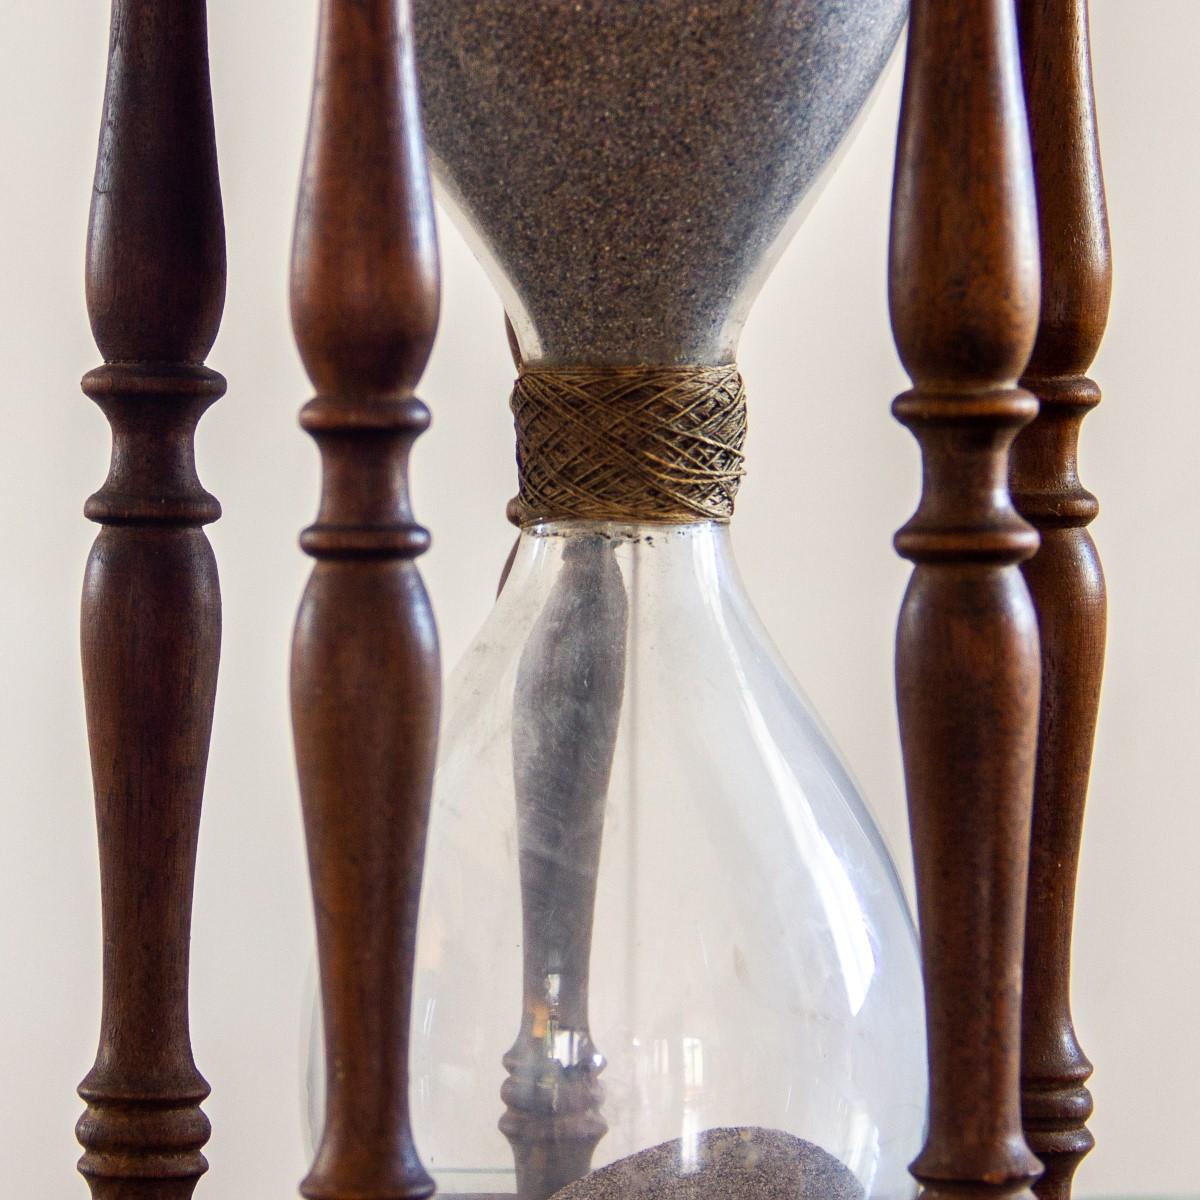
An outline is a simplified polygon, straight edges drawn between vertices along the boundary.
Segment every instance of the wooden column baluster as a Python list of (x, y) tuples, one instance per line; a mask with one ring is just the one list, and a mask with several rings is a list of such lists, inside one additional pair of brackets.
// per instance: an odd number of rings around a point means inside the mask
[(414, 522), (408, 497), (407, 462), (412, 443), (428, 424), (429, 412), (413, 393), (434, 342), (439, 298), (436, 238), (422, 136), (407, 0), (322, 0), (314, 93), (293, 250), (291, 299), (296, 342), (316, 393), (300, 417), (322, 453), (323, 485), (319, 515), (300, 541), (316, 562), (298, 616), (292, 656), (292, 712), (316, 917), (326, 1053), (327, 1106), (317, 1158), (300, 1190), (313, 1200), (404, 1200), (432, 1195), (433, 1185), (418, 1159), (409, 1128), (407, 1062), (414, 941), (439, 711), (440, 676), (435, 623), (414, 559), (428, 547), (428, 533)]
[(91, 327), (106, 364), (84, 376), (83, 389), (105, 411), (114, 435), (110, 474), (84, 511), (102, 526), (89, 558), (82, 601), (82, 664), (99, 836), (103, 915), (103, 1013), (98, 1057), (79, 1090), (88, 1106), (76, 1129), (85, 1151), (79, 1165), (97, 1200), (186, 1200), (207, 1165), (201, 1152), (210, 1127), (199, 1105), (210, 1090), (193, 1062), (188, 1023), (188, 962), (194, 866), (219, 658), (220, 598), (215, 560), (202, 526), (220, 516), (219, 503), (201, 487), (195, 472), (193, 434), (200, 415), (225, 389), (223, 377), (201, 365), (217, 334), (224, 300), (225, 248), (209, 82), (205, 0), (114, 0), (105, 98), (88, 239), (86, 282)]
[(1041, 548), (1023, 568), (1038, 614), (1041, 644), (1042, 692), (1026, 927), (1022, 1049), (1022, 1112), (1027, 1139), (1047, 1169), (1035, 1189), (1041, 1200), (1068, 1200), (1075, 1170), (1094, 1142), (1085, 1124), (1093, 1106), (1085, 1084), (1092, 1070), (1076, 1039), (1070, 1008), (1070, 958), (1076, 872), (1103, 666), (1106, 617), (1105, 585), (1097, 552), (1086, 527), (1097, 513), (1097, 502), (1079, 481), (1076, 456), (1081, 420), (1099, 401), (1099, 390), (1085, 375), (1100, 345), (1108, 315), (1111, 273), (1107, 218), (1094, 111), (1086, 0), (1019, 0), (1018, 19), (1038, 197), (1042, 275), (1041, 324), (1022, 384), (1041, 400), (1039, 417), (1016, 439), (1011, 462), (1011, 486), (1018, 509), (1041, 532)]
[(900, 616), (897, 646), (897, 691), (918, 893), (929, 1041), (930, 1119), (927, 1142), (912, 1168), (928, 1200), (1024, 1197), (1040, 1166), (1023, 1141), (1019, 1108), (1020, 982), (1039, 680), (1036, 616), (1018, 564), (1037, 550), (1037, 535), (1012, 508), (1007, 488), (1009, 449), (1016, 432), (1036, 414), (1036, 401), (1016, 384), (1034, 342), (1039, 298), (1035, 201), (1012, 0), (913, 0), (892, 211), (890, 299), (896, 346), (915, 387), (895, 400), (894, 413), (921, 443), (925, 479), (919, 509), (896, 537), (897, 551), (915, 564)]

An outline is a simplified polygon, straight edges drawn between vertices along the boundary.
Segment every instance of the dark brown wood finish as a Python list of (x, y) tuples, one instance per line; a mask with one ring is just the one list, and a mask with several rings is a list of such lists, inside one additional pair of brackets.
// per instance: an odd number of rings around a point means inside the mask
[(106, 364), (85, 376), (82, 387), (107, 415), (114, 439), (109, 477), (84, 510), (102, 527), (89, 558), (82, 601), (82, 661), (99, 837), (103, 914), (103, 1014), (98, 1057), (79, 1090), (88, 1106), (76, 1129), (85, 1152), (79, 1164), (97, 1200), (185, 1200), (207, 1165), (201, 1152), (210, 1127), (199, 1105), (210, 1090), (193, 1062), (188, 1025), (188, 968), (193, 876), (219, 657), (220, 599), (215, 560), (202, 526), (220, 516), (219, 503), (201, 487), (194, 468), (193, 435), (199, 416), (225, 389), (223, 377), (201, 365), (217, 334), (224, 299), (225, 247), (209, 84), (205, 0), (114, 0), (107, 83), (88, 239), (86, 286), (92, 329)]
[(1018, 564), (1037, 549), (1037, 533), (1015, 513), (1007, 489), (1009, 447), (1017, 432), (1036, 414), (1036, 401), (1016, 385), (1034, 342), (1039, 296), (1035, 199), (1011, 0), (913, 0), (896, 167), (890, 262), (890, 304), (897, 347), (914, 387), (895, 401), (894, 413), (920, 442), (925, 470), (918, 511), (896, 536), (897, 551), (916, 564), (900, 615), (896, 663), (899, 711), (918, 891), (929, 1039), (930, 1121), (927, 1142), (912, 1168), (928, 1199), (1025, 1197), (1040, 1168), (1022, 1138), (1019, 1103), (1020, 982), (1039, 680), (1036, 616)]
[(440, 676), (434, 619), (414, 559), (428, 547), (428, 533), (413, 521), (407, 486), (407, 460), (414, 439), (428, 426), (429, 412), (413, 394), (433, 344), (439, 303), (437, 251), (406, 0), (322, 0), (315, 86), (292, 260), (292, 314), (297, 344), (316, 391), (300, 420), (319, 445), (324, 486), (317, 522), (302, 534), (302, 547), (317, 560), (299, 611), (292, 657), (292, 712), (317, 924), (328, 1085), (325, 1125), (315, 1163), (300, 1190), (313, 1200), (403, 1200), (431, 1195), (434, 1186), (419, 1162), (408, 1125), (407, 1058), (415, 927), (438, 722)]
[(1027, 1139), (1047, 1169), (1035, 1189), (1041, 1200), (1068, 1200), (1075, 1169), (1094, 1143), (1085, 1125), (1093, 1106), (1085, 1083), (1092, 1070), (1077, 1041), (1070, 1009), (1070, 959), (1076, 873), (1104, 658), (1106, 603), (1103, 573), (1087, 526), (1097, 513), (1096, 499), (1079, 483), (1076, 448), (1082, 419), (1099, 401), (1099, 391), (1085, 374), (1100, 345), (1108, 315), (1111, 275), (1107, 218), (1094, 111), (1086, 0), (1019, 0), (1018, 11), (1023, 70), (1033, 146), (1041, 240), (1042, 296), (1038, 337), (1022, 383), (1040, 399), (1040, 415), (1016, 440), (1011, 461), (1011, 485), (1018, 510), (1041, 532), (1041, 548), (1022, 568), (1039, 616), (1042, 686), (1026, 930), (1022, 1049), (1022, 1112)]

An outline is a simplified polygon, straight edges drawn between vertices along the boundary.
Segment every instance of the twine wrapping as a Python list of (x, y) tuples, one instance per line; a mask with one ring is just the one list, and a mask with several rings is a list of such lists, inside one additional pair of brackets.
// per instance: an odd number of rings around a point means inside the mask
[(657, 367), (652, 366), (535, 368), (524, 370), (516, 381), (510, 402), (516, 425), (519, 493), (508, 508), (514, 524), (573, 518), (655, 522), (728, 521), (743, 473), (746, 405), (744, 384), (735, 364), (716, 366)]

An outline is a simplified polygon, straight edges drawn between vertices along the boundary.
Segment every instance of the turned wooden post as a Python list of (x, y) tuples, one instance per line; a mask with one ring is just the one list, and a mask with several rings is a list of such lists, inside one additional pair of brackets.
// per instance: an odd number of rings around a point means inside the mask
[(414, 559), (429, 546), (428, 533), (413, 521), (407, 489), (407, 459), (413, 440), (428, 426), (429, 412), (413, 394), (433, 343), (438, 311), (438, 263), (431, 197), (423, 147), (407, 0), (322, 0), (315, 85), (293, 251), (291, 299), (296, 342), (316, 392), (300, 419), (320, 448), (324, 483), (317, 522), (302, 534), (302, 547), (317, 560), (299, 611), (292, 656), (292, 712), (316, 917), (326, 1053), (327, 1105), (321, 1145), (301, 1192), (314, 1200), (403, 1200), (431, 1195), (434, 1186), (418, 1160), (408, 1124), (407, 1057), (415, 928), (437, 731), (440, 679), (435, 623)]
[(894, 413), (920, 442), (925, 476), (919, 508), (896, 537), (897, 551), (915, 564), (899, 621), (896, 670), (899, 712), (915, 861), (927, 1008), (930, 1085), (929, 1133), (913, 1169), (927, 1200), (1025, 1197), (1040, 1168), (1022, 1138), (1019, 1102), (1021, 967), (1039, 685), (1037, 620), (1019, 565), (1037, 550), (1037, 534), (1013, 509), (1007, 488), (1009, 449), (1015, 435), (1036, 413), (1036, 400), (1016, 385), (1033, 345), (1039, 301), (1036, 212), (1012, 0), (913, 0), (892, 211), (890, 301), (896, 344), (914, 387), (895, 401)]
[(1032, 139), (1041, 239), (1042, 297), (1038, 336), (1022, 384), (1040, 399), (1040, 415), (1015, 441), (1010, 483), (1018, 509), (1041, 532), (1041, 548), (1022, 568), (1037, 610), (1041, 638), (1042, 691), (1026, 925), (1022, 1050), (1022, 1112), (1027, 1139), (1047, 1169), (1035, 1189), (1041, 1200), (1068, 1200), (1075, 1169), (1094, 1143), (1085, 1125), (1093, 1106), (1085, 1083), (1092, 1070), (1076, 1039), (1070, 1008), (1070, 958), (1076, 872), (1103, 666), (1106, 614), (1104, 578), (1087, 525), (1097, 515), (1097, 501), (1079, 482), (1076, 459), (1079, 430), (1085, 414), (1099, 402), (1099, 390), (1085, 375), (1100, 345), (1108, 315), (1111, 275), (1107, 219), (1093, 100), (1086, 0), (1020, 0), (1018, 11), (1023, 70)]
[(188, 1025), (188, 965), (193, 876), (219, 657), (220, 599), (215, 560), (202, 526), (220, 516), (219, 503), (201, 487), (194, 468), (193, 435), (199, 416), (225, 389), (223, 377), (201, 365), (216, 336), (224, 300), (225, 249), (209, 82), (204, 0), (114, 0), (103, 116), (88, 239), (86, 282), (91, 327), (106, 364), (84, 376), (83, 389), (104, 410), (113, 431), (112, 462), (107, 482), (86, 504), (85, 514), (102, 526), (89, 558), (82, 602), (82, 664), (99, 836), (103, 915), (103, 1009), (98, 1059), (78, 1091), (88, 1106), (76, 1129), (85, 1152), (79, 1164), (97, 1200), (185, 1200), (207, 1165), (201, 1152), (210, 1128), (199, 1106), (210, 1090), (193, 1062)]

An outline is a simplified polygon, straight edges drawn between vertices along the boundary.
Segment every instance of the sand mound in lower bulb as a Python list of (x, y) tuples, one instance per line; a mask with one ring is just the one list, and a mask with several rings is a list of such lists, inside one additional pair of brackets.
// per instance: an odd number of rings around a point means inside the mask
[(554, 1200), (732, 1200), (864, 1200), (864, 1190), (854, 1174), (840, 1161), (816, 1145), (782, 1131), (750, 1127), (711, 1129), (685, 1141), (678, 1139), (641, 1151), (593, 1172), (553, 1194)]

